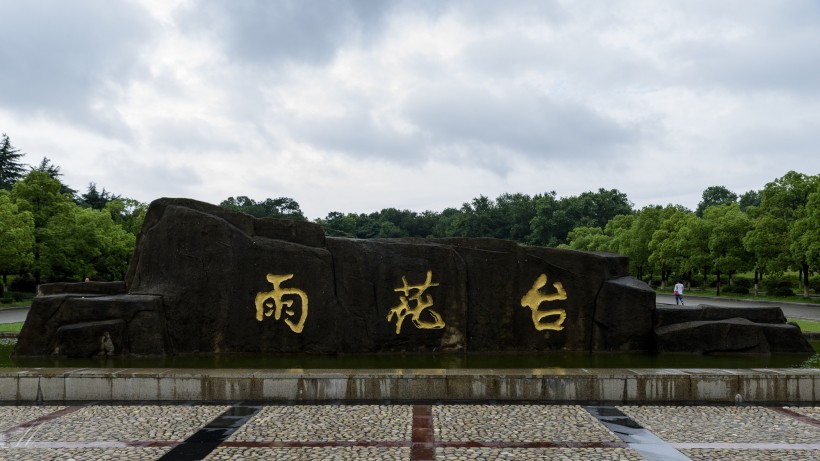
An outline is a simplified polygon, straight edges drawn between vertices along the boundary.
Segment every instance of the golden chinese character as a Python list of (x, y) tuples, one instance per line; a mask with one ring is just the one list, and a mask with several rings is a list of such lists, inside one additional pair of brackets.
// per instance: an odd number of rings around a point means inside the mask
[(283, 311), (289, 317), (295, 317), (295, 312), (293, 308), (294, 299), (283, 300), (282, 297), (288, 295), (295, 295), (299, 297), (301, 301), (301, 314), (297, 323), (293, 323), (290, 318), (283, 319), (294, 333), (301, 333), (308, 313), (308, 297), (304, 291), (296, 288), (281, 288), (281, 283), (292, 278), (294, 274), (279, 275), (267, 274), (266, 279), (274, 285), (271, 291), (257, 293), (255, 300), (256, 312), (256, 318), (259, 322), (263, 320), (263, 316), (268, 317), (274, 315), (275, 320), (279, 320)]
[[(425, 284), (409, 286), (406, 277), (402, 276), (403, 287), (395, 289), (393, 291), (405, 293), (399, 297), (401, 302), (398, 306), (391, 308), (387, 316), (388, 322), (392, 321), (392, 317), (396, 315), (396, 334), (400, 333), (403, 321), (406, 316), (410, 315), (415, 326), (420, 329), (439, 329), (444, 328), (445, 324), (442, 318), (437, 312), (432, 309), (426, 310), (434, 318), (433, 322), (424, 321), (419, 318), (422, 312), (433, 305), (433, 300), (431, 294), (424, 295), (424, 291), (431, 286), (438, 286), (438, 283), (432, 283), (432, 271), (427, 270)], [(410, 307), (410, 301), (415, 302), (415, 308)], [(414, 294), (410, 296), (410, 292), (415, 290)]]
[[(521, 298), (521, 307), (529, 307), (532, 311), (532, 318), (534, 325), (537, 330), (561, 330), (564, 328), (563, 323), (567, 315), (565, 309), (553, 309), (542, 311), (538, 309), (541, 303), (567, 299), (567, 294), (561, 282), (556, 282), (552, 285), (558, 292), (550, 294), (543, 294), (539, 290), (547, 284), (547, 278), (546, 274), (541, 274), (536, 280), (528, 292)], [(540, 323), (544, 317), (558, 315), (559, 318), (552, 322)]]

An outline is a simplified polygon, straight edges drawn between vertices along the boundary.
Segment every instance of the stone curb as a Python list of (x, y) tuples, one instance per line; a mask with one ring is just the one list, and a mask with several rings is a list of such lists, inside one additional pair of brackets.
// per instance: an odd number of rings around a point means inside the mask
[(649, 403), (701, 402), (718, 404), (749, 403), (814, 403), (820, 400), (820, 369), (522, 369), (512, 370), (467, 369), (322, 370), (180, 369), (35, 369), (0, 371), (0, 401), (21, 403), (87, 401), (226, 401), (246, 400), (268, 402), (365, 401), (496, 401)]

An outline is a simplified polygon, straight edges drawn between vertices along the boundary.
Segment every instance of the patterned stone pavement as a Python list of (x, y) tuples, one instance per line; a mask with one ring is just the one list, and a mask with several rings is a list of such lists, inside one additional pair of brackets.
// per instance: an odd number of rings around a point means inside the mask
[(529, 460), (820, 460), (820, 407), (704, 406), (598, 406), (514, 404), (371, 404), (261, 405), (239, 402), (232, 404), (80, 404), (72, 406), (0, 406), (0, 460), (173, 460), (196, 459), (221, 460)]

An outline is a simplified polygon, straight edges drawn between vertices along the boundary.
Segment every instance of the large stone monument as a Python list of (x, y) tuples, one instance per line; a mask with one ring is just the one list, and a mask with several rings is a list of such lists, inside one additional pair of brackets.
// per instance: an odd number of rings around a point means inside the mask
[[(15, 356), (123, 354), (146, 355), (206, 353), (360, 353), (390, 351), (651, 351), (673, 335), (656, 336), (655, 293), (647, 285), (629, 276), (627, 258), (616, 255), (532, 247), (495, 239), (385, 239), (363, 240), (325, 237), (322, 227), (310, 223), (254, 217), (187, 199), (159, 199), (150, 205), (125, 282), (42, 285), (14, 351)], [(781, 330), (799, 335), (799, 328), (784, 324)], [(674, 323), (669, 315), (663, 325)]]

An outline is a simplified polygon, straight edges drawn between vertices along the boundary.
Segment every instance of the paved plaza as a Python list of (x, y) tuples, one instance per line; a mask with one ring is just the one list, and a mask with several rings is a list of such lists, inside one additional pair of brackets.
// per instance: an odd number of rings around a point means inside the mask
[(180, 403), (170, 404), (142, 403), (129, 404), (89, 403), (60, 406), (0, 406), (0, 460), (176, 460), (197, 459), (220, 460), (532, 460), (820, 460), (820, 407), (738, 406), (622, 406), (513, 404), (360, 404), (258, 405), (248, 401), (223, 404)]

